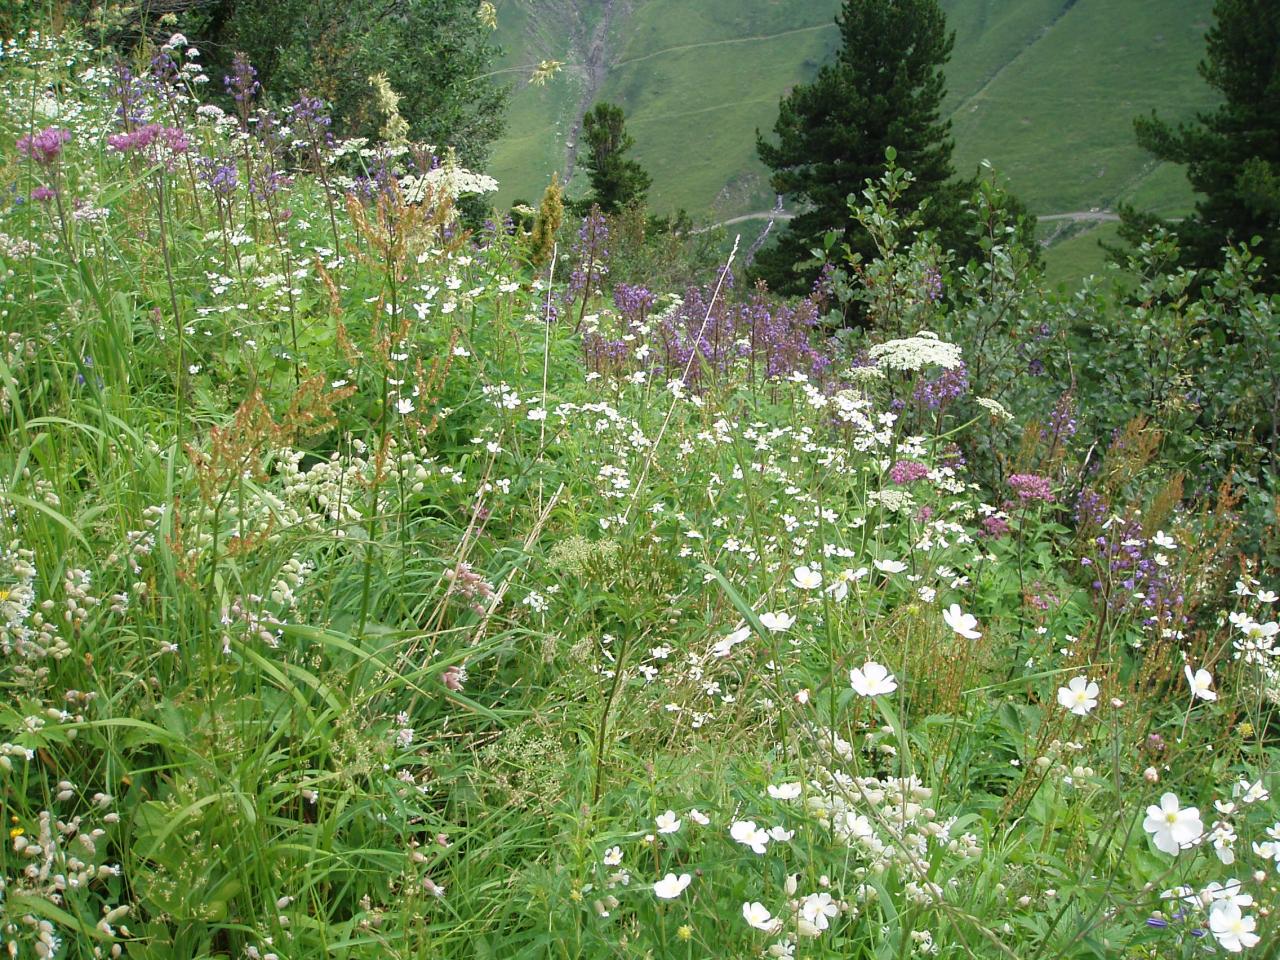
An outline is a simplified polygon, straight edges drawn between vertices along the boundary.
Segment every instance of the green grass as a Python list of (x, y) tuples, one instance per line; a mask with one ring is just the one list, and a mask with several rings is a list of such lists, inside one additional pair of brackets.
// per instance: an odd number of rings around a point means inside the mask
[[(1008, 175), (1012, 187), (1038, 214), (1107, 207), (1142, 190), (1151, 160), (1133, 143), (1132, 118), (1154, 110), (1174, 119), (1211, 104), (1210, 93), (1196, 73), (1194, 65), (1201, 56), (1209, 4), (1200, 0), (1127, 0), (1121, 16), (1116, 4), (1099, 0), (1079, 0), (981, 89), (958, 104), (954, 117), (958, 168), (963, 170), (986, 157)], [(1169, 210), (1187, 208), (1190, 191), (1171, 178), (1161, 179), (1142, 195)]]
[[(1237, 525), (1257, 501), (1197, 496), (1217, 474), (1259, 484), (1266, 473), (1240, 456), (1277, 395), (1280, 341), (1270, 302), (1228, 275), (1194, 308), (1175, 297), (1177, 278), (1153, 277), (1135, 299), (1057, 301), (998, 234), (983, 267), (938, 276), (927, 249), (897, 250), (892, 222), (872, 226), (888, 259), (864, 264), (875, 329), (827, 336), (825, 298), (783, 304), (728, 284), (676, 298), (637, 263), (670, 266), (666, 236), (645, 248), (615, 219), (610, 275), (652, 290), (572, 289), (577, 223), (563, 225), (557, 276), (528, 263), (528, 237), (465, 229), (448, 200), (332, 194), (302, 166), (275, 192), (250, 192), (250, 175), (282, 160), (258, 135), (197, 118), (183, 88), (146, 106), (185, 131), (189, 152), (108, 147), (119, 128), (105, 58), (70, 37), (6, 45), (0, 72), (0, 700), (0, 956), (151, 960), (652, 960), (793, 955), (800, 960), (906, 960), (933, 948), (945, 960), (1190, 960), (1204, 955), (1222, 884), (1238, 877), (1265, 956), (1280, 933), (1265, 845), (1280, 827), (1280, 667), (1264, 651), (1280, 572)], [(1236, 863), (1223, 864), (1206, 836), (1180, 850), (1148, 808), (1167, 791), (1206, 829), (1230, 802)], [(18, 143), (54, 123), (71, 136), (47, 164)], [(239, 180), (222, 193), (193, 174), (199, 159), (229, 158)], [(1192, 699), (1183, 667), (1212, 670), (1214, 701)], [(1105, 505), (1094, 519), (1074, 512), (1083, 485)]]
[(1044, 251), (1046, 284), (1053, 288), (1063, 286), (1073, 288), (1082, 277), (1104, 274), (1108, 255), (1099, 243), (1118, 243), (1118, 224), (1111, 222), (1085, 225), (1084, 229), (1067, 232), (1065, 238), (1054, 243)]

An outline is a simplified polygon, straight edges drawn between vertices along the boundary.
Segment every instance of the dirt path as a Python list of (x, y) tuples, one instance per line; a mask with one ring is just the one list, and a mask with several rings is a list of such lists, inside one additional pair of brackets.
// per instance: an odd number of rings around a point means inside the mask
[(719, 40), (677, 45), (652, 52), (643, 56), (616, 61), (612, 66), (621, 66), (640, 62), (670, 53), (716, 46), (772, 40), (783, 37), (833, 28), (837, 25), (833, 22), (794, 29), (773, 34), (727, 38)]
[(1087, 211), (1073, 211), (1062, 213), (1043, 215), (1036, 217), (1041, 222), (1063, 221), (1078, 222), (1118, 222), (1121, 216), (1108, 210), (1091, 209)]
[[(1120, 216), (1112, 211), (1094, 209), (1063, 212), (1037, 216), (1039, 222), (1119, 222)], [(755, 220), (788, 221), (796, 215), (790, 212), (773, 210), (751, 212), (733, 217), (698, 228), (693, 232), (698, 233), (708, 232), (715, 229)]]

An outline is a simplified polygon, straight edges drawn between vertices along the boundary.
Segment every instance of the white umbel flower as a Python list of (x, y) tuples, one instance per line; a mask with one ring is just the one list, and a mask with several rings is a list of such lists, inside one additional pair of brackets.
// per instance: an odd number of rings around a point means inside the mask
[(940, 340), (937, 335), (927, 331), (922, 331), (915, 336), (890, 341), (870, 347), (868, 357), (880, 367), (908, 371), (917, 371), (927, 366), (937, 366), (947, 369), (954, 369), (962, 364), (961, 349), (956, 345)]

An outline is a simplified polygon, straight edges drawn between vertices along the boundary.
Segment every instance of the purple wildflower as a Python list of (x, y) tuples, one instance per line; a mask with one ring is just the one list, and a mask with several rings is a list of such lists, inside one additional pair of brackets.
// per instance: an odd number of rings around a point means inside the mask
[(1068, 390), (1058, 398), (1049, 416), (1047, 426), (1041, 430), (1041, 439), (1055, 443), (1062, 442), (1074, 436), (1078, 428), (1072, 392)]
[(969, 383), (967, 377), (967, 367), (963, 363), (954, 368), (944, 370), (937, 378), (930, 380), (922, 380), (917, 384), (912, 397), (929, 409), (938, 409), (953, 400), (965, 395), (969, 390)]
[(895, 463), (889, 471), (890, 478), (894, 484), (905, 485), (926, 477), (929, 471), (927, 466), (916, 461), (903, 459)]
[(1078, 494), (1075, 516), (1078, 523), (1100, 525), (1106, 518), (1109, 509), (1108, 505), (1102, 496), (1092, 489), (1086, 488)]
[(1008, 479), (1008, 484), (1014, 491), (1022, 503), (1037, 502), (1051, 503), (1056, 501), (1051, 489), (1051, 483), (1048, 478), (1033, 474), (1013, 474)]
[(923, 280), (923, 291), (925, 299), (930, 302), (936, 302), (941, 298), (943, 290), (943, 281), (940, 271), (934, 266), (930, 266), (926, 271)]
[(148, 153), (148, 158), (153, 162), (162, 162), (172, 171), (176, 157), (187, 152), (190, 148), (190, 139), (182, 129), (158, 124), (147, 124), (124, 133), (115, 134), (108, 137), (108, 146), (115, 151), (125, 154), (138, 153)]
[(567, 303), (574, 303), (580, 296), (588, 299), (593, 291), (587, 287), (600, 282), (601, 278), (608, 273), (609, 249), (609, 231), (607, 222), (598, 205), (593, 205), (590, 212), (582, 221), (572, 252), (575, 265), (571, 275), (566, 293)]
[(993, 540), (1002, 538), (1010, 532), (1009, 524), (1003, 517), (992, 515), (984, 518), (981, 522), (979, 536)]
[(49, 127), (33, 135), (25, 135), (17, 140), (16, 146), (19, 153), (44, 166), (50, 165), (58, 159), (64, 145), (71, 140), (71, 132), (57, 127)]
[(243, 52), (238, 52), (234, 55), (231, 74), (224, 76), (224, 89), (242, 109), (247, 109), (261, 89), (261, 85), (257, 80), (257, 72)]
[(233, 160), (223, 157), (201, 157), (198, 162), (198, 177), (220, 198), (225, 199), (234, 194), (239, 184), (238, 167)]
[(118, 63), (114, 71), (115, 76), (111, 88), (111, 94), (117, 103), (115, 114), (126, 129), (144, 123), (148, 116), (148, 108), (146, 104), (146, 83), (135, 75), (126, 64)]
[(153, 55), (150, 65), (150, 74), (154, 87), (161, 99), (170, 102), (176, 100), (178, 95), (181, 75), (178, 65), (167, 49), (162, 48)]

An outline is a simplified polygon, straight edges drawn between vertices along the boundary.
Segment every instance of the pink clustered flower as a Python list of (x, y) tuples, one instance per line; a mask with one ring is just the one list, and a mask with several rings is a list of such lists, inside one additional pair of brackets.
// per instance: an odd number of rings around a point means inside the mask
[(112, 149), (122, 153), (128, 153), (140, 151), (159, 141), (170, 153), (179, 154), (187, 152), (190, 146), (190, 141), (186, 133), (180, 128), (151, 124), (147, 124), (125, 133), (114, 134), (108, 137), (108, 144)]
[(445, 571), (445, 578), (449, 583), (449, 593), (459, 595), (470, 604), (472, 610), (479, 616), (483, 616), (487, 613), (485, 604), (494, 597), (494, 586), (481, 575), (477, 573), (465, 562), (460, 562), (451, 570)]
[(928, 467), (916, 461), (903, 459), (896, 462), (889, 471), (890, 480), (896, 484), (904, 485), (926, 477), (929, 472)]
[(1033, 474), (1013, 474), (1008, 479), (1008, 484), (1018, 496), (1019, 500), (1024, 503), (1039, 501), (1046, 503), (1051, 503), (1055, 501), (1049, 478)]
[(49, 187), (43, 185), (32, 190), (30, 195), (31, 199), (42, 202), (46, 202), (52, 199), (56, 196), (56, 191)]
[(1010, 527), (1006, 520), (998, 516), (992, 515), (985, 518), (981, 521), (979, 535), (991, 539), (999, 539), (1010, 533)]
[(71, 132), (57, 127), (49, 127), (33, 135), (25, 135), (17, 140), (16, 146), (19, 153), (30, 158), (41, 165), (50, 165), (58, 158), (64, 145), (71, 140)]

